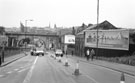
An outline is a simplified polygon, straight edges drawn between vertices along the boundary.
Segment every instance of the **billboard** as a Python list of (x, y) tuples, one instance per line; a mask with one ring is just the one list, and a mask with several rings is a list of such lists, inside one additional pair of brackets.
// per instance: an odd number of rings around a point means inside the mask
[(8, 41), (8, 40), (7, 36), (4, 35), (0, 35), (0, 46), (6, 45)]
[[(125, 29), (118, 29), (116, 30), (98, 30), (98, 48), (114, 49), (123, 50), (128, 50), (129, 48), (129, 30)], [(93, 47), (96, 48), (97, 46), (97, 30), (89, 30), (85, 32), (85, 46), (89, 47)]]
[(64, 39), (64, 43), (67, 44), (75, 44), (75, 36), (73, 35), (65, 35)]

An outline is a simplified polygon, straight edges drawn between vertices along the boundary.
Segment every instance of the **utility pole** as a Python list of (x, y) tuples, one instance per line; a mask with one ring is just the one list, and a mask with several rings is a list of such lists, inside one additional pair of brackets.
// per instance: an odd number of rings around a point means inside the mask
[(98, 44), (99, 40), (98, 39), (98, 34), (99, 30), (98, 32), (99, 25), (98, 27), (99, 23), (99, 0), (97, 0), (97, 44), (96, 55), (97, 58), (98, 54)]

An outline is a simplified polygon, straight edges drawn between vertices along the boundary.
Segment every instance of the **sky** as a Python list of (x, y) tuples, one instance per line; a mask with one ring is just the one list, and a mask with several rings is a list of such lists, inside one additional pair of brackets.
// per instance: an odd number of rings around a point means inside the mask
[[(25, 26), (25, 20), (34, 20), (32, 21), (27, 21), (27, 26), (31, 27), (35, 26), (40, 27), (50, 26), (48, 25), (50, 24), (52, 28), (56, 23), (57, 27), (66, 27), (79, 26), (83, 24), (81, 23), (85, 23), (86, 25), (90, 23), (95, 24), (97, 23), (97, 0), (0, 0), (0, 26), (9, 27), (20, 27), (20, 22), (22, 22)], [(111, 23), (115, 26), (117, 27), (128, 28), (135, 28), (135, 0), (99, 0), (99, 23), (103, 22), (105, 20), (109, 21)]]

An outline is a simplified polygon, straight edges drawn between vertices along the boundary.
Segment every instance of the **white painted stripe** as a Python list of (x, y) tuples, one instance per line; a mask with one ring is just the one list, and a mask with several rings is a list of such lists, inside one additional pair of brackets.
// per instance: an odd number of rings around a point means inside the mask
[(3, 77), (5, 75), (0, 75), (0, 77)]
[(10, 72), (6, 72), (8, 73), (12, 73), (12, 71), (8, 71)]
[(16, 71), (20, 69), (14, 69)]
[(23, 66), (19, 68), (25, 68)]
[(29, 66), (33, 64), (30, 64), (20, 67), (21, 69), (24, 68), (29, 67), (31, 67)]
[(38, 58), (38, 56), (37, 56), (32, 66), (31, 67), (31, 68), (27, 74), (27, 75), (24, 80), (23, 83), (29, 83), (30, 80), (32, 75), (33, 70), (35, 66), (36, 62)]
[(18, 71), (19, 73), (24, 71), (28, 69), (29, 69), (29, 67)]
[(95, 83), (100, 83), (98, 82), (94, 79), (91, 77), (87, 75), (82, 75), (85, 76), (91, 80)]

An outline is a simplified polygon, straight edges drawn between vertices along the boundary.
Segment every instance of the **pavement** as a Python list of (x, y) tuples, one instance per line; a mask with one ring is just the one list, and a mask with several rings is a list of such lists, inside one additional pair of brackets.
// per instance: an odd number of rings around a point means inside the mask
[(81, 57), (68, 55), (68, 58), (75, 60), (80, 60), (78, 61), (83, 62), (91, 64), (100, 66), (106, 68), (110, 69), (115, 71), (122, 72), (128, 75), (135, 76), (135, 66), (132, 66), (118, 63), (111, 62), (100, 60), (95, 59), (92, 61), (91, 62), (91, 58), (88, 62), (85, 57)]
[[(4, 61), (0, 67), (3, 67), (17, 60), (26, 56), (24, 53), (20, 53), (20, 54), (13, 55), (9, 57), (6, 57), (5, 56)], [(28, 55), (28, 52), (27, 53)]]

